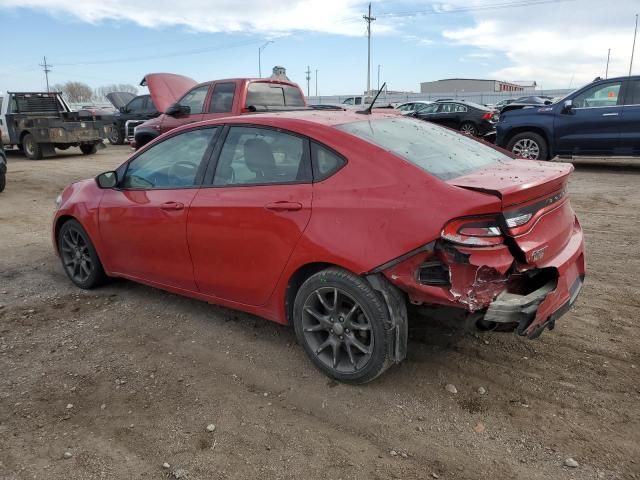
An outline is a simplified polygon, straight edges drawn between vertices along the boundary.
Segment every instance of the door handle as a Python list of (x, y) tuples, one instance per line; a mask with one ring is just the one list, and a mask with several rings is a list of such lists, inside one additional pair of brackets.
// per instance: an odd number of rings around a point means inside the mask
[(618, 113), (603, 113), (602, 115), (603, 117), (610, 116), (617, 116), (620, 114)]
[(302, 209), (302, 204), (298, 202), (279, 201), (273, 202), (265, 205), (266, 210), (277, 211), (297, 211)]
[(160, 205), (161, 210), (181, 210), (185, 207), (183, 203), (170, 201), (171, 202), (166, 202)]

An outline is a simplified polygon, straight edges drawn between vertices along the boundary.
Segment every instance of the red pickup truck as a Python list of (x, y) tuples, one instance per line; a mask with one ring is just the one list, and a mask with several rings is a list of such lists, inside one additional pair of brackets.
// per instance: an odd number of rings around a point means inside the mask
[(270, 78), (254, 79), (243, 78), (216, 80), (198, 84), (195, 80), (180, 75), (163, 73), (147, 74), (140, 85), (147, 86), (157, 109), (164, 114), (138, 125), (135, 129), (134, 139), (130, 144), (135, 148), (139, 148), (163, 133), (185, 124), (211, 119), (261, 111), (271, 111), (286, 108), (306, 107), (305, 99), (302, 91), (298, 85), (275, 75)]

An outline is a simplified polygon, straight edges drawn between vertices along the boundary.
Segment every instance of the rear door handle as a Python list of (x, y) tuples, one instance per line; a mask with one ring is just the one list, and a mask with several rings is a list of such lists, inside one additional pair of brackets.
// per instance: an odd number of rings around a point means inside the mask
[(183, 203), (170, 201), (171, 202), (166, 202), (160, 205), (161, 210), (181, 210), (185, 207)]
[(297, 211), (302, 209), (302, 204), (297, 202), (279, 201), (273, 202), (265, 205), (266, 210), (277, 211)]
[(610, 116), (617, 116), (620, 114), (618, 113), (603, 113), (602, 115), (603, 117)]

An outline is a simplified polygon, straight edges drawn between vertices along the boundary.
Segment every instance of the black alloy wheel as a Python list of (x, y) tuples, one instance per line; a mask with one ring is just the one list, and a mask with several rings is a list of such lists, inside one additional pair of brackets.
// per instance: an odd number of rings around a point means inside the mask
[(84, 289), (90, 289), (95, 287), (102, 283), (105, 278), (105, 274), (97, 253), (86, 232), (78, 222), (74, 220), (69, 220), (61, 228), (58, 235), (58, 248), (65, 272), (71, 281), (77, 286)]

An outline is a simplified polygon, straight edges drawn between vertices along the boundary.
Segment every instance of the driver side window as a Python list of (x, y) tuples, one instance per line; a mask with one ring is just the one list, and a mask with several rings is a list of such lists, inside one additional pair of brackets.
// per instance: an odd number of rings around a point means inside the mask
[(194, 89), (187, 93), (178, 103), (182, 106), (186, 106), (190, 107), (190, 114), (201, 114), (203, 110), (204, 101), (209, 89), (209, 85), (205, 85)]
[(169, 138), (155, 145), (141, 154), (130, 162), (122, 182), (122, 188), (129, 189), (153, 189), (184, 188), (194, 186), (197, 172), (206, 151), (216, 132), (216, 128), (208, 128), (187, 131)]

